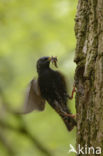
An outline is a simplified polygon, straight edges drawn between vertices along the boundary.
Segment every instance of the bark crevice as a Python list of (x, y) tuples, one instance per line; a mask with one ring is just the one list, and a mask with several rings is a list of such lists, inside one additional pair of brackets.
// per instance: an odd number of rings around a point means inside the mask
[(103, 112), (102, 114), (103, 106), (103, 0), (94, 0), (96, 1), (90, 0), (79, 0), (78, 4), (76, 17), (75, 32), (77, 40), (75, 56), (74, 61), (75, 61), (77, 65), (75, 73), (75, 82), (77, 90), (76, 100), (77, 120), (77, 145), (81, 143), (81, 146), (86, 146), (84, 145), (92, 146), (95, 148), (99, 146), (103, 149)]

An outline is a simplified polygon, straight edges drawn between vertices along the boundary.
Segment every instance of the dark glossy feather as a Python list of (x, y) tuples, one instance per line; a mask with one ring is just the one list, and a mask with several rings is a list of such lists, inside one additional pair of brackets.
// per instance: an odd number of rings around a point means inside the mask
[(44, 72), (42, 71), (39, 75), (38, 79), (38, 83), (40, 88), (41, 94), (42, 97), (48, 101), (48, 102), (56, 112), (60, 115), (63, 120), (65, 124), (68, 129), (68, 130), (72, 130), (73, 128), (76, 124), (76, 122), (72, 117), (64, 115), (67, 113), (67, 114), (71, 114), (71, 113), (67, 106), (67, 98), (68, 100), (67, 94), (68, 96), (67, 91), (66, 84), (65, 80), (63, 76), (60, 72), (52, 70), (53, 69), (48, 68), (44, 70)]
[(76, 126), (76, 122), (74, 118), (71, 115), (70, 117), (71, 113), (69, 109), (68, 110), (67, 101), (69, 96), (67, 92), (67, 87), (64, 76), (59, 72), (57, 71), (52, 70), (49, 66), (51, 61), (56, 67), (57, 65), (57, 58), (55, 57), (41, 57), (37, 62), (37, 66), (38, 78), (37, 80), (33, 79), (30, 83), (30, 85), (27, 93), (25, 105), (24, 109), (24, 113), (28, 113), (34, 110), (44, 110), (45, 104), (45, 100), (47, 100), (47, 101), (51, 106), (60, 116), (64, 122), (66, 126), (69, 131), (73, 129), (74, 126)]

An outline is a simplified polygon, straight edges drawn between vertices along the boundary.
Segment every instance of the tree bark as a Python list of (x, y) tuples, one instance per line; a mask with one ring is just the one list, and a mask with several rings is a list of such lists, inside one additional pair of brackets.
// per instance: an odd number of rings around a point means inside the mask
[[(89, 156), (99, 155), (103, 156), (103, 0), (79, 0), (78, 3), (77, 12), (75, 20), (76, 21), (75, 28), (75, 32), (77, 40), (76, 50), (75, 54), (75, 58), (74, 61), (75, 61), (77, 65), (75, 73), (75, 82), (77, 90), (76, 99), (77, 121), (77, 151), (79, 143), (81, 147), (84, 147), (84, 151), (85, 155), (91, 155)], [(91, 153), (88, 153), (88, 147), (91, 147), (92, 145), (95, 149), (95, 155), (91, 150)], [(98, 146), (99, 147), (101, 148), (102, 152), (101, 154), (96, 154), (96, 150)], [(81, 156), (83, 155), (81, 152), (80, 154), (76, 154)]]

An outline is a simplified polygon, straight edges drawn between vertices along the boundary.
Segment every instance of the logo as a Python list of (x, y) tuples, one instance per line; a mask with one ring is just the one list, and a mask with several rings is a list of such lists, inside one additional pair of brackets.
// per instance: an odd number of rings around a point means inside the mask
[(70, 148), (68, 152), (69, 155), (71, 152), (78, 154), (84, 154), (82, 155), (88, 154), (92, 154), (96, 155), (101, 154), (101, 147), (98, 147), (94, 148), (93, 146), (89, 147), (86, 145), (83, 147), (82, 148), (80, 144), (78, 144), (77, 149), (77, 151), (72, 145), (71, 143), (69, 146)]
[(69, 153), (73, 152), (76, 153), (77, 153), (77, 152), (74, 147), (70, 144), (70, 148), (68, 152)]

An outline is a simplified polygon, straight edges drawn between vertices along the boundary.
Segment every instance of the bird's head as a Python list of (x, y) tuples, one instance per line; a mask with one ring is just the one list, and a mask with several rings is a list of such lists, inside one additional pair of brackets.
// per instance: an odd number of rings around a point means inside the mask
[(39, 72), (44, 69), (46, 68), (50, 68), (49, 67), (50, 62), (55, 65), (56, 68), (57, 66), (57, 57), (42, 57), (38, 59), (37, 64), (37, 72)]

